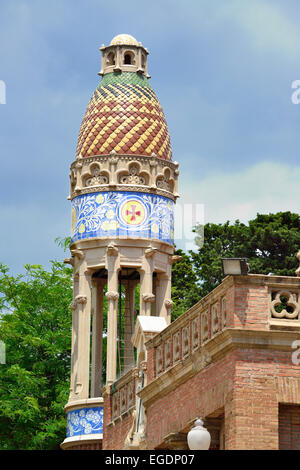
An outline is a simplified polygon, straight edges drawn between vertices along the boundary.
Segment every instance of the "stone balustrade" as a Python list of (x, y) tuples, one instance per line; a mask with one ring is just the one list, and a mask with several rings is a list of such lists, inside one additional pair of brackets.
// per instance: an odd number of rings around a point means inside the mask
[(112, 408), (111, 414), (112, 422), (127, 414), (130, 410), (134, 408), (136, 403), (136, 399), (135, 395), (136, 389), (136, 381), (138, 374), (138, 368), (133, 368), (124, 375), (114, 382), (112, 386)]
[(196, 350), (200, 351), (203, 346), (227, 329), (243, 329), (260, 330), (281, 329), (300, 330), (300, 278), (293, 277), (254, 275), (244, 276), (228, 276), (220, 285), (147, 343), (146, 344), (148, 351), (152, 349), (153, 364), (151, 380), (157, 377), (180, 362), (191, 356)]

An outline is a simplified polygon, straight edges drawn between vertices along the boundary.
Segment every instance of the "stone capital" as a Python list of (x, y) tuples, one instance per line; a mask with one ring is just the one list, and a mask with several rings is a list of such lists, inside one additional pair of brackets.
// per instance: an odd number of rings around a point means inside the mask
[(108, 300), (113, 300), (113, 301), (117, 300), (119, 296), (118, 292), (114, 291), (108, 291), (105, 295)]
[(142, 296), (144, 302), (149, 303), (153, 303), (155, 300), (155, 295), (151, 293), (144, 293)]
[(174, 304), (172, 300), (170, 299), (165, 299), (165, 302), (164, 303), (167, 309), (171, 309), (172, 308)]
[(79, 304), (83, 305), (87, 303), (87, 296), (85, 295), (80, 295), (80, 294), (75, 297), (75, 301), (78, 305)]
[(119, 252), (119, 249), (114, 245), (116, 244), (110, 243), (107, 247), (107, 255), (110, 256), (117, 256)]

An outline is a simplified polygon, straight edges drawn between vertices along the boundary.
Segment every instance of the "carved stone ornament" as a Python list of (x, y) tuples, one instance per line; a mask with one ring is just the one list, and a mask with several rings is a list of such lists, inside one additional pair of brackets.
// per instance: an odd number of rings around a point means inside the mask
[(165, 178), (158, 178), (156, 182), (156, 186), (161, 189), (168, 191), (170, 191), (170, 185), (167, 179)]
[(139, 175), (139, 169), (138, 165), (132, 165), (129, 170), (129, 174), (124, 176), (120, 176), (119, 182), (122, 184), (131, 184), (143, 185), (147, 184), (145, 178)]
[(171, 161), (163, 160), (159, 158), (154, 154), (151, 156), (139, 156), (137, 161), (136, 155), (131, 155), (117, 154), (111, 152), (110, 154), (98, 156), (86, 157), (75, 160), (71, 165), (70, 178), (70, 199), (72, 199), (80, 194), (87, 194), (96, 190), (101, 191), (108, 191), (113, 187), (121, 191), (130, 191), (134, 190), (145, 193), (154, 193), (160, 195), (166, 196), (174, 201), (178, 196), (177, 189), (178, 171), (176, 165)]
[(119, 295), (118, 292), (114, 291), (108, 291), (105, 295), (108, 300), (114, 300), (114, 301), (118, 299)]
[(155, 295), (151, 293), (144, 293), (142, 296), (144, 302), (153, 303), (155, 300)]
[(145, 250), (145, 254), (146, 258), (149, 258), (153, 256), (158, 250), (157, 248), (149, 247)]
[(85, 180), (85, 187), (96, 186), (106, 184), (110, 183), (109, 182), (108, 177), (102, 174), (99, 168), (94, 167), (91, 171), (91, 176)]
[(205, 368), (208, 365), (212, 362), (212, 358), (210, 354), (208, 353), (203, 353), (200, 358), (199, 364), (201, 369)]
[(117, 256), (119, 252), (118, 248), (112, 243), (110, 243), (107, 247), (107, 255), (110, 256)]
[(297, 294), (292, 293), (288, 291), (281, 291), (276, 293), (275, 298), (271, 303), (271, 316), (278, 319), (298, 319), (300, 311), (300, 306), (297, 300)]
[(171, 299), (165, 299), (165, 303), (164, 301), (165, 306), (167, 309), (171, 309), (173, 307), (174, 303)]
[(169, 257), (169, 264), (173, 265), (175, 263), (181, 260), (182, 258), (182, 256), (178, 255), (173, 255)]
[(83, 165), (83, 158), (81, 157), (82, 158), (78, 158), (76, 161), (75, 168), (77, 169), (81, 169)]
[(83, 295), (77, 295), (75, 298), (76, 303), (79, 304), (83, 305), (86, 304), (87, 300), (87, 296)]
[(85, 255), (84, 251), (75, 249), (73, 249), (72, 251), (71, 249), (72, 256), (78, 257), (80, 259), (84, 259)]

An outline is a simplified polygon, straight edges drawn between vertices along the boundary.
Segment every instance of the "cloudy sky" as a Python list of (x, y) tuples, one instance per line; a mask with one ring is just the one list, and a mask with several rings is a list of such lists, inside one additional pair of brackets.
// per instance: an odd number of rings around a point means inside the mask
[(170, 130), (174, 159), (180, 163), (180, 204), (197, 204), (204, 209), (205, 222), (246, 221), (261, 213), (289, 210), (299, 212), (299, 183), (300, 179), (299, 142), (300, 105), (292, 104), (292, 82), (300, 78), (299, 40), (300, 0), (133, 0), (108, 2), (103, 0), (0, 0), (0, 79), (6, 83), (6, 105), (0, 104), (0, 149), (1, 155), (0, 198), (0, 260), (11, 267), (16, 274), (27, 262), (47, 265), (49, 259), (65, 257), (53, 242), (56, 236), (68, 236), (70, 225), (70, 204), (67, 200), (69, 165), (74, 160), (77, 136), (82, 118), (91, 95), (100, 80), (97, 73), (100, 69), (100, 44), (108, 44), (118, 33), (129, 33), (150, 50), (148, 65), (152, 84), (162, 104)]

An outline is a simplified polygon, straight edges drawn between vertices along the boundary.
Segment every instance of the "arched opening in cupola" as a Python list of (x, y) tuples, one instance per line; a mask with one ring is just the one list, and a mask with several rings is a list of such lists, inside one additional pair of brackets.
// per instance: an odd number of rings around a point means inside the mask
[(134, 54), (130, 51), (126, 51), (124, 55), (124, 65), (134, 65), (135, 61), (134, 60)]

